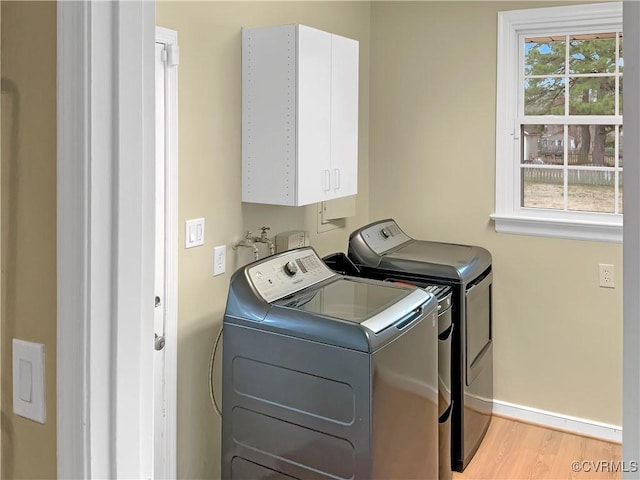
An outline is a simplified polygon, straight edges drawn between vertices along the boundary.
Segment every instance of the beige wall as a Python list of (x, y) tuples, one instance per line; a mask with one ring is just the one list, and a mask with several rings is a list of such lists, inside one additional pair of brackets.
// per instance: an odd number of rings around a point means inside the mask
[[(622, 245), (498, 234), (488, 216), (494, 211), (496, 66), (496, 13), (501, 10), (556, 5), (549, 2), (372, 2), (371, 34), (370, 219), (393, 216), (412, 237), (481, 245), (492, 251), (494, 262), (494, 367), (495, 399), (621, 426), (622, 376)], [(616, 290), (598, 288), (598, 263), (614, 263), (616, 270)]]
[[(231, 243), (243, 237), (246, 228), (258, 235), (261, 225), (271, 226), (270, 234), (293, 229), (305, 229), (312, 232), (312, 244), (322, 255), (345, 249), (348, 233), (368, 220), (368, 127), (370, 6), (368, 2), (341, 3), (289, 2), (284, 3), (260, 2), (160, 2), (157, 6), (157, 25), (177, 30), (180, 49), (179, 86), (179, 201), (180, 246), (184, 245), (184, 220), (204, 216), (206, 220), (205, 246), (188, 250), (179, 248), (178, 443), (178, 477), (183, 478), (215, 478), (219, 476), (220, 450), (220, 419), (214, 414), (209, 400), (207, 383), (208, 361), (212, 342), (221, 325), (230, 275), (236, 268), (252, 259), (251, 250), (233, 252)], [(357, 198), (357, 217), (349, 220), (347, 227), (318, 235), (315, 231), (315, 207), (278, 207), (243, 204), (241, 198), (241, 27), (282, 24), (300, 23), (360, 40), (360, 89), (359, 194)], [(213, 247), (227, 245), (227, 274), (212, 278)], [(221, 355), (216, 356), (218, 400)]]
[[(2, 440), (2, 478), (55, 478), (56, 472), (56, 139), (56, 2), (1, 2), (2, 141), (1, 188), (2, 299), (1, 332), (2, 367), (1, 418)], [(11, 338), (16, 338), (45, 344), (46, 424), (41, 424), (13, 415), (12, 408)]]

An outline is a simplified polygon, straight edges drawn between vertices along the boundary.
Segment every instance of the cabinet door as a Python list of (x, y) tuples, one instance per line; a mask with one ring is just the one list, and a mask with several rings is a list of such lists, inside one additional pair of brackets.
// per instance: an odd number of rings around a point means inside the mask
[(334, 198), (357, 194), (358, 136), (358, 42), (344, 37), (332, 35), (331, 82), (331, 189), (330, 196)]
[(242, 34), (242, 201), (282, 205), (294, 205), (296, 201), (295, 103), (296, 99), (295, 26), (244, 28)]
[(324, 200), (331, 187), (330, 183), (331, 167), (330, 161), (331, 151), (331, 34), (318, 30), (300, 25), (298, 29), (298, 92), (297, 145), (298, 152), (297, 173), (297, 205), (304, 205)]

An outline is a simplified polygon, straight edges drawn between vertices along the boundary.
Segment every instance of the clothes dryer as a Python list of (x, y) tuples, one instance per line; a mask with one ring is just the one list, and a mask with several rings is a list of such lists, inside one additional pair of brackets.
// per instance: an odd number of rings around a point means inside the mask
[(452, 468), (461, 472), (467, 466), (483, 439), (491, 419), (493, 403), (492, 261), (491, 255), (484, 247), (415, 240), (402, 231), (394, 220), (388, 219), (372, 223), (355, 231), (349, 236), (348, 257), (361, 271), (363, 276), (376, 279), (404, 281), (418, 285), (448, 285), (453, 289), (452, 306), (453, 332), (451, 373), (453, 406), (451, 450)]

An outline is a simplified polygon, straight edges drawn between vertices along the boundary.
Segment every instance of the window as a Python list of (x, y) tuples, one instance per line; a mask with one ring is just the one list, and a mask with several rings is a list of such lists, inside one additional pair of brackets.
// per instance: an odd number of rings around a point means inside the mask
[(496, 127), (496, 211), (492, 216), (498, 232), (617, 242), (622, 241), (623, 147), (622, 105), (623, 69), (622, 3), (608, 3), (499, 12), (498, 25), (497, 116)]

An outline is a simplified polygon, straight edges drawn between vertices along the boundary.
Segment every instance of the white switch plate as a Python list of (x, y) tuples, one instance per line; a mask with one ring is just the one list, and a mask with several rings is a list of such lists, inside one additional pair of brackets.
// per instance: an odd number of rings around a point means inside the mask
[(12, 343), (13, 391), (13, 413), (28, 418), (40, 423), (45, 423), (46, 415), (45, 399), (44, 356), (44, 345), (36, 343), (13, 339)]
[(218, 246), (214, 248), (214, 276), (220, 275), (226, 272), (226, 245), (221, 245), (223, 246)]
[(204, 240), (205, 218), (197, 218), (197, 219), (186, 220), (185, 235), (185, 248), (192, 248), (198, 246), (204, 245)]

